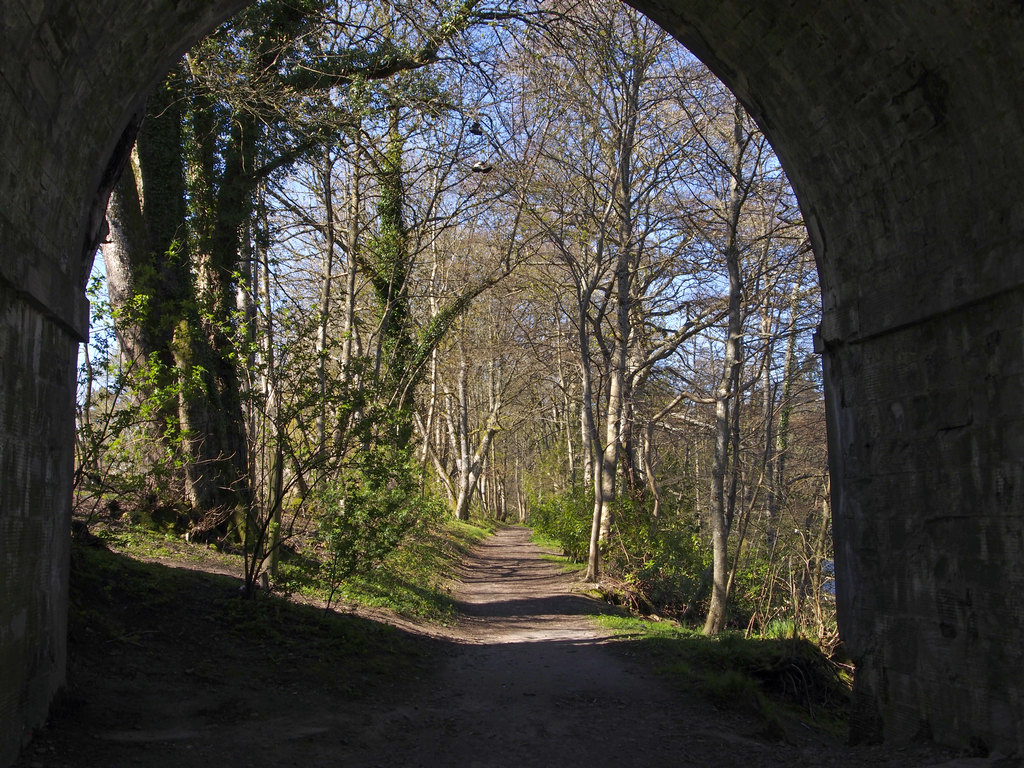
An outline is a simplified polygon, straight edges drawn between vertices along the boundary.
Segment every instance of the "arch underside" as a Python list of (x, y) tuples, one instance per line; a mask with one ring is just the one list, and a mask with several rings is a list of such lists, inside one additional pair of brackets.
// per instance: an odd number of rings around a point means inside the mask
[[(857, 665), (857, 735), (903, 740), (922, 735), (951, 743), (1024, 753), (1024, 626), (1024, 528), (1021, 515), (1024, 379), (1024, 202), (1017, 182), (1024, 174), (1024, 24), (1020, 2), (994, 0), (984, 3), (841, 0), (658, 0), (634, 3), (673, 32), (734, 89), (771, 139), (802, 202), (822, 276), (824, 316), (819, 339), (825, 362), (841, 630)], [(242, 0), (67, 0), (63, 3), (4, 0), (0, 22), (0, 372), (0, 668), (25, 670), (0, 683), (0, 722), (16, 725), (0, 734), (0, 766), (13, 757), (24, 730), (40, 722), (63, 679), (75, 354), (88, 319), (83, 289), (109, 188), (127, 152), (146, 91), (193, 41), (246, 2)]]

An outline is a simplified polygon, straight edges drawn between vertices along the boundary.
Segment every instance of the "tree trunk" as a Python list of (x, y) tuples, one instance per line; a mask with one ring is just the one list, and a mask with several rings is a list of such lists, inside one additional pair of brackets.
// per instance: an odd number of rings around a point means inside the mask
[(335, 225), (336, 220), (333, 201), (333, 175), (334, 161), (329, 152), (324, 157), (321, 165), (316, 166), (315, 171), (320, 180), (325, 227), (319, 302), (316, 348), (317, 381), (320, 396), (315, 425), (317, 451), (322, 452), (326, 449), (326, 430), (328, 394), (327, 380), (328, 330), (331, 317), (332, 282), (335, 257), (335, 244), (336, 240)]
[(738, 394), (736, 387), (739, 369), (742, 363), (742, 297), (743, 287), (740, 269), (739, 226), (742, 203), (741, 186), (745, 133), (743, 127), (744, 114), (741, 106), (736, 102), (734, 115), (725, 255), (729, 283), (727, 335), (721, 378), (715, 391), (715, 439), (710, 500), (710, 516), (713, 565), (712, 570), (712, 594), (704, 630), (706, 635), (715, 635), (724, 628), (727, 616), (729, 576), (728, 538), (730, 522), (725, 483), (729, 468), (730, 445), (732, 441), (733, 423), (730, 411)]

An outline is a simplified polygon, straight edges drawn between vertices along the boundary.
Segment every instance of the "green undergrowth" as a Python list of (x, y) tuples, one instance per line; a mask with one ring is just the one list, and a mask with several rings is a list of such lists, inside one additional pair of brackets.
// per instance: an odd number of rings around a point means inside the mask
[(808, 640), (790, 637), (747, 637), (737, 632), (725, 632), (715, 637), (704, 636), (700, 631), (667, 621), (656, 622), (630, 617), (604, 615), (594, 617), (602, 625), (615, 631), (629, 654), (636, 656), (683, 690), (701, 692), (716, 706), (727, 711), (739, 711), (757, 717), (762, 723), (761, 735), (778, 740), (787, 740), (795, 722), (835, 736), (845, 733), (850, 691), (848, 675), (833, 664)]
[(541, 554), (541, 559), (552, 562), (558, 563), (561, 567), (563, 573), (577, 573), (585, 570), (587, 565), (570, 561), (563, 556), (551, 554)]
[[(315, 547), (292, 545), (284, 548), (277, 572), (272, 581), (272, 594), (286, 597), (292, 595), (337, 608), (356, 604), (387, 609), (403, 615), (443, 623), (453, 621), (455, 610), (451, 595), (451, 579), (458, 564), (472, 545), (491, 534), (494, 525), (481, 520), (469, 523), (452, 520), (437, 520), (413, 530), (398, 547), (373, 568), (351, 577), (333, 588), (323, 577), (322, 562)], [(137, 560), (155, 560), (192, 569), (238, 575), (235, 579), (226, 576), (227, 582), (242, 585), (243, 561), (241, 555), (206, 544), (189, 543), (178, 535), (155, 532), (138, 525), (118, 524), (94, 527), (88, 538), (94, 543)], [(257, 603), (266, 598), (266, 593), (259, 593)]]
[[(575, 573), (585, 570), (586, 566), (585, 563), (575, 561), (563, 554), (557, 554), (554, 552), (547, 552), (540, 555), (541, 559), (548, 561), (557, 563), (562, 567), (562, 571), (566, 573)], [(534, 527), (531, 531), (530, 541), (543, 549), (561, 551), (562, 547), (558, 541), (546, 535)]]
[[(556, 539), (544, 533), (536, 527), (531, 529), (531, 542), (542, 548), (560, 551), (562, 548), (560, 542)], [(564, 555), (557, 555), (567, 560)]]
[[(217, 553), (216, 547), (209, 545), (192, 545), (182, 539), (179, 535), (172, 533), (157, 532), (142, 526), (123, 522), (104, 525), (95, 524), (89, 529), (79, 529), (77, 538), (96, 543), (113, 550), (128, 553), (139, 558), (179, 557), (197, 562), (208, 560), (212, 553)], [(89, 534), (80, 534), (84, 530), (88, 530)]]
[[(490, 535), (490, 530), (479, 525), (453, 520), (449, 520), (435, 527), (413, 534), (377, 568), (367, 573), (355, 576), (341, 585), (339, 591), (342, 601), (388, 609), (403, 615), (418, 617), (445, 624), (451, 623), (455, 618), (456, 610), (451, 595), (452, 577), (454, 570), (473, 544)], [(323, 598), (323, 587), (315, 589)]]

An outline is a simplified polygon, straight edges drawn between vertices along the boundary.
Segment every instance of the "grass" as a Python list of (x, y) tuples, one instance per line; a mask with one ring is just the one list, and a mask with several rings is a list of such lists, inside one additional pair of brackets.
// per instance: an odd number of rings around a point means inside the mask
[(715, 637), (706, 637), (697, 630), (666, 621), (652, 622), (636, 618), (604, 615), (594, 617), (600, 624), (616, 632), (631, 652), (683, 690), (697, 690), (723, 709), (750, 713), (762, 720), (764, 737), (786, 739), (787, 724), (798, 722), (828, 734), (837, 735), (845, 732), (849, 695), (849, 681), (808, 641), (790, 637), (747, 637), (737, 632), (725, 632)]
[(369, 679), (401, 681), (419, 675), (432, 666), (433, 645), (387, 624), (294, 602), (276, 594), (261, 594), (255, 601), (240, 598), (240, 578), (171, 564), (135, 559), (139, 554), (179, 550), (176, 544), (143, 537), (136, 540), (134, 554), (107, 548), (100, 539), (73, 543), (69, 619), (70, 687), (64, 704), (71, 716), (82, 701), (100, 700), (106, 706), (115, 706), (122, 685), (164, 687), (168, 679), (184, 676), (211, 686), (255, 686), (270, 692), (320, 685), (356, 698), (363, 696)]
[[(586, 569), (586, 564), (575, 562), (563, 554), (557, 554), (550, 552), (540, 555), (541, 559), (548, 561), (557, 563), (561, 565), (563, 573), (574, 573), (582, 571)], [(556, 540), (545, 535), (534, 528), (531, 531), (530, 541), (543, 549), (555, 550), (561, 552), (562, 548), (561, 544)]]
[(574, 562), (562, 555), (558, 555), (545, 553), (540, 556), (541, 559), (559, 564), (563, 573), (576, 573), (586, 570), (586, 564)]
[(542, 533), (537, 528), (531, 528), (531, 534), (530, 541), (538, 546), (542, 548), (554, 550), (558, 551), (562, 551), (562, 546), (559, 541)]
[(474, 524), (450, 520), (411, 537), (376, 569), (352, 579), (342, 586), (341, 592), (347, 600), (360, 604), (385, 608), (406, 616), (414, 616), (445, 624), (455, 620), (455, 608), (451, 596), (451, 577), (455, 568), (472, 545), (490, 535), (489, 530)]
[[(190, 543), (172, 534), (156, 533), (122, 520), (93, 521), (91, 532), (79, 524), (72, 546), (69, 623), (69, 685), (58, 709), (73, 722), (87, 704), (106, 714), (122, 705), (124, 685), (158, 699), (170, 679), (198, 686), (187, 695), (203, 698), (209, 691), (232, 691), (238, 701), (270, 701), (296, 690), (329, 691), (348, 701), (381, 689), (389, 695), (435, 668), (441, 644), (366, 614), (324, 609), (315, 550), (289, 550), (273, 589), (249, 599), (242, 598), (242, 557), (207, 545)], [(344, 601), (382, 607), (421, 619), (443, 623), (455, 617), (449, 581), (466, 550), (489, 533), (481, 526), (439, 520), (409, 536), (405, 544), (370, 573), (345, 585)]]
[[(320, 623), (321, 612), (272, 596), (253, 601), (240, 599), (238, 588), (240, 579), (220, 574), (135, 559), (132, 555), (101, 547), (76, 544), (73, 549), (71, 604), (72, 634), (88, 635), (105, 642), (131, 641), (133, 634), (146, 631), (137, 629), (136, 625), (145, 625), (147, 617), (172, 617), (180, 612), (197, 614), (200, 620), (227, 620), (223, 625), (229, 633), (257, 642), (267, 641), (286, 644), (308, 643), (309, 637), (303, 637), (302, 627)], [(365, 643), (358, 635), (351, 635), (340, 647), (357, 653)], [(330, 634), (336, 634), (328, 617), (324, 626)]]
[[(493, 529), (484, 524), (468, 523), (447, 519), (429, 522), (409, 535), (401, 546), (375, 567), (346, 581), (333, 594), (321, 578), (317, 552), (311, 547), (292, 546), (284, 548), (273, 590), (284, 595), (296, 595), (316, 603), (356, 604), (387, 609), (402, 615), (446, 624), (453, 620), (455, 611), (451, 596), (451, 578), (458, 564), (471, 546), (489, 535)], [(94, 526), (92, 538), (111, 550), (137, 560), (158, 560), (165, 563), (179, 563), (195, 569), (237, 575), (236, 586), (241, 583), (243, 560), (241, 554), (222, 551), (211, 545), (186, 542), (180, 535), (152, 531), (140, 525), (118, 521)]]

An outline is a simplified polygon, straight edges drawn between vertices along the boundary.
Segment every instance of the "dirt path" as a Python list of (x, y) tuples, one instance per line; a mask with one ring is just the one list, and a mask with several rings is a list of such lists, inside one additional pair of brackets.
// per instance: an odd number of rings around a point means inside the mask
[(64, 714), (27, 749), (18, 768), (116, 768), (124, 765), (145, 768), (275, 768), (282, 765), (309, 768), (520, 768), (569, 765), (603, 768), (702, 766), (780, 766), (908, 767), (939, 764), (920, 752), (888, 753), (878, 749), (857, 751), (813, 740), (800, 747), (768, 743), (753, 736), (758, 724), (713, 708), (708, 702), (667, 689), (658, 678), (633, 663), (588, 616), (604, 609), (600, 602), (571, 592), (572, 580), (528, 542), (528, 531), (513, 528), (501, 531), (480, 545), (464, 565), (457, 595), (465, 617), (441, 637), (433, 626), (429, 638), (375, 629), (379, 645), (347, 662), (331, 654), (332, 640), (303, 639), (301, 650), (262, 640), (240, 648), (237, 635), (225, 630), (223, 617), (203, 617), (219, 603), (202, 601), (204, 587), (193, 573), (182, 594), (195, 596), (195, 608), (190, 611), (179, 595), (165, 597), (163, 613), (138, 618), (130, 637), (104, 641), (72, 665), (75, 695)]
[[(405, 766), (409, 768), (579, 765), (584, 766), (649, 766), (770, 765), (771, 746), (737, 735), (734, 719), (731, 735), (719, 737), (714, 734), (726, 721), (714, 715), (699, 718), (657, 681), (607, 648), (609, 636), (587, 616), (604, 610), (601, 602), (569, 592), (570, 581), (557, 564), (540, 559), (538, 549), (528, 541), (528, 530), (506, 529), (484, 542), (465, 565), (459, 597), (465, 616), (454, 634), (459, 643), (418, 696), (387, 717), (394, 725), (383, 739), (366, 739), (356, 764)], [(374, 755), (388, 755), (388, 760), (374, 763)]]
[(686, 698), (668, 689), (659, 679), (613, 650), (610, 635), (587, 617), (607, 609), (603, 603), (570, 591), (573, 580), (555, 563), (544, 560), (524, 529), (502, 530), (479, 546), (464, 566), (458, 596), (464, 617), (451, 636), (455, 643), (438, 669), (393, 710), (373, 714), (373, 725), (351, 739), (346, 765), (416, 768), (500, 768), (573, 765), (601, 768), (704, 766), (782, 767), (935, 765), (936, 760), (919, 761), (918, 753), (885, 754), (879, 749), (854, 750), (819, 741), (798, 747), (768, 742), (754, 737), (761, 724), (714, 708), (706, 700)]

